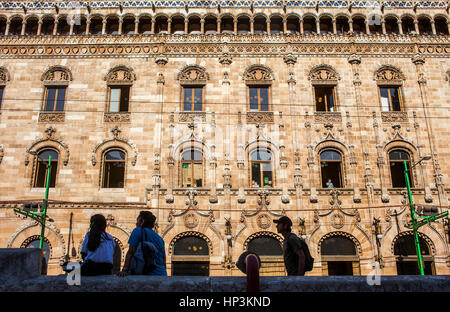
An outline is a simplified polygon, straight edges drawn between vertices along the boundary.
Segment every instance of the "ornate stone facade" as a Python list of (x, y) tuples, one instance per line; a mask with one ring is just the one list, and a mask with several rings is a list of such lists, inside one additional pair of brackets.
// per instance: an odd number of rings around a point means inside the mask
[[(88, 229), (90, 216), (98, 212), (108, 217), (108, 230), (120, 246), (122, 264), (127, 248), (127, 242), (140, 210), (151, 210), (157, 217), (157, 230), (166, 243), (168, 274), (172, 273), (177, 241), (190, 236), (205, 241), (209, 252), (197, 259), (209, 263), (209, 275), (242, 275), (233, 264), (253, 240), (264, 239), (280, 242), (273, 220), (285, 214), (292, 219), (294, 233), (305, 236), (316, 264), (310, 275), (326, 275), (330, 267), (321, 255), (321, 248), (327, 239), (342, 237), (354, 243), (353, 273), (366, 275), (372, 272), (371, 262), (382, 257), (382, 275), (398, 274), (394, 244), (410, 232), (404, 189), (393, 187), (389, 154), (392, 150), (406, 151), (412, 163), (429, 154), (433, 159), (412, 168), (413, 199), (416, 204), (438, 206), (441, 211), (448, 210), (450, 191), (450, 155), (448, 118), (450, 58), (449, 14), (445, 1), (416, 2), (406, 1), (385, 1), (381, 8), (364, 1), (319, 1), (317, 6), (308, 1), (295, 0), (290, 2), (240, 0), (235, 3), (209, 0), (200, 2), (168, 1), (133, 1), (86, 1), (74, 9), (67, 2), (47, 1), (0, 1), (0, 86), (2, 93), (0, 123), (0, 247), (24, 247), (41, 232), (37, 225), (14, 215), (13, 209), (21, 206), (21, 201), (44, 198), (44, 189), (33, 187), (38, 154), (43, 148), (50, 148), (59, 154), (55, 187), (50, 189), (48, 214), (54, 220), (44, 232), (50, 251), (49, 274), (60, 274), (62, 261), (79, 259), (82, 240)], [(421, 237), (429, 246), (433, 274), (450, 274), (448, 226), (442, 220), (421, 228)], [(105, 152), (113, 148), (125, 153), (123, 188), (103, 188)], [(323, 151), (335, 151), (340, 157), (342, 184), (338, 192), (322, 187)], [(194, 189), (182, 186), (183, 152), (190, 149), (200, 152), (201, 186)], [(264, 188), (254, 187), (251, 154), (262, 149), (270, 152), (271, 181)], [(107, 112), (108, 86), (129, 87), (129, 112)], [(316, 111), (313, 86), (334, 86), (337, 112)], [(47, 112), (42, 110), (47, 87), (66, 88), (64, 112)], [(403, 111), (382, 111), (379, 86), (399, 87)], [(202, 111), (183, 112), (184, 87), (203, 88)], [(268, 111), (249, 111), (249, 87), (268, 88)], [(282, 274), (281, 256), (267, 255), (264, 274)], [(375, 217), (380, 220), (382, 238), (377, 239), (372, 225)], [(378, 24), (369, 22), (373, 12), (380, 18)], [(66, 24), (68, 17), (76, 19), (74, 25)]]

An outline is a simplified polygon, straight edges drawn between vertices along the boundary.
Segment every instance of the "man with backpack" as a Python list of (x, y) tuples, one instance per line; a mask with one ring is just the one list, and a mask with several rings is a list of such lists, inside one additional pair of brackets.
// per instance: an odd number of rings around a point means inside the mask
[(292, 222), (288, 216), (284, 216), (279, 219), (273, 222), (277, 224), (276, 226), (277, 230), (284, 238), (283, 244), (284, 260), (285, 265), (286, 269), (288, 275), (297, 275), (304, 276), (305, 271), (311, 271), (313, 266), (314, 259), (310, 255), (308, 247), (304, 241), (291, 232)]

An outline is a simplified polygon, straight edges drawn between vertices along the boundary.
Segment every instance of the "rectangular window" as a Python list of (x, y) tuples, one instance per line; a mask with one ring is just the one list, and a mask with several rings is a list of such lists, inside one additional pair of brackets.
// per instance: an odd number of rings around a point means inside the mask
[(183, 90), (184, 96), (183, 94), (183, 98), (184, 106), (183, 107), (184, 111), (201, 111), (203, 110), (202, 106), (203, 102), (203, 87), (184, 87)]
[(191, 163), (182, 163), (182, 187), (202, 187), (203, 185), (203, 174), (202, 163), (195, 163), (189, 162)]
[[(47, 163), (42, 161), (38, 161), (37, 164), (36, 177), (35, 175), (34, 187), (41, 188), (42, 188), (46, 187), (47, 179)], [(50, 187), (54, 188), (56, 183), (57, 163), (56, 161), (52, 161), (50, 172), (50, 174), (49, 187)]]
[(335, 87), (333, 86), (316, 86), (314, 87), (315, 93), (316, 111), (320, 111), (333, 112), (336, 110), (335, 105)]
[(121, 87), (110, 87), (110, 93), (109, 112), (128, 112), (129, 108), (129, 97), (130, 87), (128, 86), (123, 86)]
[(105, 162), (104, 168), (105, 168), (103, 184), (103, 188), (123, 188), (124, 186), (125, 168), (125, 162), (113, 161), (108, 161), (110, 162)]
[(382, 111), (401, 111), (401, 105), (400, 88), (398, 87), (379, 87), (380, 91), (381, 103), (382, 107)]
[(65, 96), (66, 92), (66, 87), (47, 87), (46, 90), (46, 97), (44, 110), (47, 111), (64, 111)]
[(249, 94), (250, 110), (253, 111), (268, 111), (269, 109), (269, 88), (267, 87), (249, 87)]

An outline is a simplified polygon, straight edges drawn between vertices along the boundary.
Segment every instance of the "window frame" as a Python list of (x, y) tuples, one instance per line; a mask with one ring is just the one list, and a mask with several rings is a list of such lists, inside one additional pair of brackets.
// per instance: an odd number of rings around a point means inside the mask
[[(206, 184), (205, 181), (205, 174), (204, 169), (205, 171), (204, 160), (204, 155), (203, 151), (193, 147), (189, 148), (187, 148), (182, 150), (180, 153), (180, 160), (179, 164), (180, 164), (179, 186), (182, 188), (204, 188)], [(190, 177), (193, 183), (194, 181), (194, 164), (200, 164), (201, 166), (202, 180), (202, 186), (185, 186), (183, 183), (184, 179), (183, 170), (183, 164), (192, 164), (190, 172)], [(183, 155), (185, 152), (189, 152), (190, 151), (196, 151), (201, 153), (202, 159), (200, 160), (183, 160)]]
[[(378, 84), (378, 96), (381, 109), (382, 112), (404, 112), (403, 95), (402, 85), (396, 84)], [(383, 106), (381, 92), (381, 88), (385, 88), (389, 90), (393, 88), (397, 89), (397, 93), (399, 98), (399, 110), (393, 110), (392, 104), (391, 93), (392, 92), (388, 91), (389, 110), (387, 111), (383, 110)]]
[(5, 85), (4, 85), (0, 83), (0, 114), (3, 107), (3, 99), (5, 91)]
[[(44, 112), (64, 112), (65, 110), (67, 94), (68, 86), (65, 84), (48, 84), (46, 85), (45, 86), (44, 97), (43, 106), (41, 110)], [(56, 89), (55, 95), (53, 103), (53, 109), (51, 110), (47, 110), (48, 95), (49, 89)], [(56, 107), (58, 102), (58, 98), (59, 90), (61, 89), (65, 89), (64, 94), (63, 109), (61, 110), (56, 110)]]
[[(131, 96), (132, 84), (121, 84), (117, 83), (117, 84), (113, 83), (109, 83), (107, 86), (108, 89), (107, 94), (107, 101), (106, 106), (107, 104), (106, 111), (108, 113), (126, 113), (130, 112), (130, 102)], [(111, 99), (112, 89), (120, 89), (119, 97), (118, 110), (119, 111), (115, 112), (111, 111)], [(127, 109), (126, 111), (122, 111), (120, 110), (121, 106), (122, 90), (124, 88), (128, 88), (128, 98)]]
[[(247, 84), (247, 96), (248, 106), (249, 112), (270, 112), (271, 110), (271, 100), (270, 102), (271, 96), (271, 85), (269, 84)], [(251, 108), (251, 97), (250, 93), (252, 88), (256, 88), (257, 89), (258, 99), (258, 109), (256, 110)], [(260, 90), (263, 88), (267, 88), (267, 110), (261, 110), (261, 99), (262, 99)]]
[[(266, 187), (273, 188), (275, 187), (275, 170), (274, 159), (273, 154), (271, 149), (264, 147), (257, 147), (249, 152), (249, 164), (250, 162), (249, 171), (249, 184), (251, 188), (257, 188), (252, 185), (253, 169), (253, 163), (257, 163), (260, 164), (259, 167), (261, 180), (259, 181), (258, 181), (260, 186), (258, 186), (258, 188), (262, 188)], [(262, 163), (269, 163), (271, 168), (271, 180), (272, 184), (268, 186), (264, 186), (264, 177), (262, 169)], [(270, 155), (271, 159), (269, 160), (253, 160), (251, 155), (259, 150), (262, 150), (267, 152)]]
[(390, 149), (387, 154), (388, 156), (389, 167), (390, 177), (391, 187), (394, 188), (406, 188), (406, 180), (405, 182), (405, 186), (394, 186), (393, 184), (393, 180), (391, 166), (391, 162), (393, 162), (400, 163), (402, 167), (403, 173), (403, 181), (404, 179), (404, 166), (403, 161), (405, 160), (391, 160), (391, 158), (390, 154), (396, 151), (400, 151), (406, 153), (408, 156), (408, 164), (407, 162), (408, 167), (410, 187), (413, 188), (415, 187), (415, 182), (414, 180), (415, 176), (413, 171), (411, 167), (413, 159), (412, 155), (410, 151), (402, 148), (397, 147), (393, 147), (395, 148)]
[[(205, 110), (205, 89), (206, 89), (204, 84), (182, 84), (181, 87), (181, 105), (180, 110), (183, 112), (204, 112)], [(185, 92), (187, 88), (191, 88), (193, 93), (192, 96), (192, 100), (190, 104), (191, 106), (191, 110), (185, 110)], [(195, 89), (199, 89), (201, 88), (202, 99), (201, 100), (201, 110), (194, 110), (195, 106), (194, 97), (195, 99)]]
[[(336, 89), (337, 85), (333, 84), (313, 84), (313, 88), (314, 106), (315, 112), (337, 112), (338, 110), (336, 91)], [(329, 108), (327, 104), (325, 102), (325, 110), (323, 111), (317, 109), (317, 104), (316, 89), (319, 88), (325, 88), (323, 87), (328, 87), (332, 88), (332, 93), (334, 104), (334, 110), (329, 110)], [(324, 101), (326, 101), (327, 97), (324, 97)]]
[(339, 168), (340, 170), (339, 180), (341, 185), (340, 186), (340, 187), (333, 186), (333, 188), (345, 188), (345, 183), (344, 174), (345, 176), (344, 168), (345, 170), (344, 163), (344, 156), (342, 152), (336, 149), (332, 148), (324, 148), (319, 152), (319, 156), (320, 176), (320, 182), (321, 188), (328, 188), (325, 186), (323, 186), (322, 181), (323, 175), (322, 171), (323, 169), (321, 165), (322, 161), (321, 158), (321, 154), (327, 151), (332, 151), (338, 153), (340, 157), (340, 160), (327, 160), (323, 162), (331, 162), (335, 163), (339, 162), (340, 164)]
[(51, 164), (53, 169), (54, 162), (55, 164), (56, 162), (55, 177), (55, 182), (54, 186), (51, 186), (49, 182), (49, 188), (56, 188), (57, 186), (58, 170), (58, 164), (60, 155), (59, 151), (55, 148), (51, 147), (43, 147), (36, 153), (33, 170), (32, 183), (32, 188), (45, 188), (46, 186), (47, 178), (47, 174), (45, 171), (44, 177), (43, 186), (37, 186), (38, 173), (40, 166), (40, 162), (44, 163), (44, 161), (40, 161), (39, 158), (39, 154), (40, 154), (46, 151), (51, 151), (55, 152), (58, 156), (58, 159), (55, 161), (53, 158)]
[[(117, 147), (111, 147), (104, 151), (102, 155), (102, 164), (100, 170), (101, 170), (101, 174), (100, 185), (101, 189), (125, 189), (126, 185), (127, 164), (127, 153), (124, 149)], [(105, 186), (106, 176), (106, 163), (108, 163), (109, 162), (119, 162), (124, 163), (123, 185), (123, 187), (109, 187), (110, 182), (109, 184), (108, 182), (108, 186)], [(118, 151), (124, 153), (124, 160), (106, 160), (106, 155), (112, 151)]]

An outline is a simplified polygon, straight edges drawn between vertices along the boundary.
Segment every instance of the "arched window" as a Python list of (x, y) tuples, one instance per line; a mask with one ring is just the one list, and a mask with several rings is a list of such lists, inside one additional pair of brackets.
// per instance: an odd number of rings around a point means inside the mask
[(274, 34), (283, 33), (284, 29), (283, 23), (283, 19), (279, 16), (275, 16), (270, 19), (270, 30), (271, 34)]
[(129, 107), (131, 88), (136, 76), (131, 68), (123, 65), (119, 65), (110, 70), (105, 77), (107, 83), (108, 89), (108, 99), (106, 111), (111, 113), (124, 112), (129, 112)]
[(101, 35), (102, 33), (103, 25), (103, 21), (102, 17), (96, 16), (98, 17), (92, 17), (90, 21), (89, 30), (89, 34), (94, 35)]
[(203, 156), (202, 152), (194, 149), (190, 149), (182, 152), (181, 163), (181, 187), (200, 187), (204, 186), (203, 175)]
[(4, 17), (0, 17), (0, 36), (4, 36), (6, 33), (7, 19)]
[[(395, 241), (394, 248), (394, 254), (396, 259), (397, 271), (397, 275), (418, 275), (420, 274), (417, 261), (417, 256), (414, 238), (413, 233), (409, 234), (400, 234), (401, 236)], [(427, 243), (423, 237), (419, 236), (419, 242), (420, 250), (423, 258), (424, 270), (425, 275), (435, 275), (434, 259), (430, 251), (430, 248)]]
[(349, 20), (347, 17), (343, 16), (336, 18), (336, 28), (337, 34), (344, 34), (349, 32)]
[(285, 270), (283, 258), (283, 251), (282, 246), (280, 242), (277, 238), (267, 235), (256, 234), (257, 236), (249, 240), (247, 247), (248, 251), (256, 253), (259, 257), (261, 261), (260, 276), (282, 276), (286, 275)]
[(303, 21), (303, 28), (304, 34), (306, 34), (317, 33), (317, 28), (316, 21), (314, 17), (305, 17)]
[(315, 108), (317, 112), (337, 112), (337, 95), (336, 97), (338, 80), (340, 79), (338, 74), (331, 66), (327, 65), (318, 65), (311, 69), (308, 79), (310, 80), (313, 88), (314, 97), (315, 101)]
[(419, 34), (425, 34), (432, 35), (432, 29), (430, 19), (426, 17), (422, 17), (418, 19)]
[(360, 275), (359, 264), (359, 258), (357, 254), (355, 243), (350, 239), (346, 237), (337, 235), (325, 238), (321, 243), (320, 249), (322, 260), (322, 271), (324, 275), (332, 276), (333, 275)]
[(273, 78), (272, 73), (270, 69), (264, 66), (258, 65), (252, 65), (245, 71), (244, 75), (244, 79), (246, 83), (248, 90), (248, 99), (249, 107), (250, 111), (262, 112), (266, 112), (271, 109), (270, 105), (271, 99), (271, 86)]
[(250, 19), (246, 16), (242, 16), (238, 18), (237, 26), (237, 30), (238, 34), (246, 34), (250, 33)]
[(87, 24), (87, 20), (85, 16), (79, 16), (79, 19), (78, 17), (74, 18), (71, 22), (73, 23), (73, 32), (71, 32), (75, 35), (84, 35), (86, 34)]
[(122, 34), (134, 34), (135, 28), (135, 20), (134, 16), (127, 16), (123, 19), (122, 30)]
[[(46, 16), (48, 17), (43, 18), (41, 29), (41, 35), (53, 35), (54, 25), (54, 18), (50, 16)], [(62, 21), (63, 20), (59, 21), (62, 22)], [(59, 27), (59, 22), (58, 25)]]
[[(58, 23), (56, 33), (56, 35), (69, 35), (70, 33), (70, 23), (69, 25), (70, 20), (68, 16), (63, 16), (58, 19)], [(77, 18), (79, 19), (74, 22), (76, 22), (78, 21), (79, 24), (81, 24), (81, 18), (79, 17)]]
[(185, 18), (182, 16), (176, 16), (172, 18), (171, 27), (171, 33), (174, 34), (184, 34), (185, 32)]
[(333, 33), (333, 27), (332, 18), (328, 16), (325, 16), (320, 18), (320, 33), (323, 34), (328, 34)]
[(125, 153), (120, 150), (114, 149), (108, 151), (104, 154), (103, 163), (103, 179), (102, 188), (124, 188), (125, 172)]
[[(38, 235), (33, 235), (24, 241), (20, 247), (21, 248), (40, 248), (40, 236)], [(44, 237), (43, 240), (43, 254), (45, 261), (45, 262), (47, 266), (51, 255), (50, 243), (46, 237)]]
[(26, 20), (25, 35), (37, 35), (38, 27), (39, 22), (37, 17), (31, 17)]
[(409, 153), (408, 153), (403, 150), (394, 150), (389, 153), (389, 157), (390, 169), (391, 173), (392, 187), (406, 187), (406, 182), (404, 172), (405, 167), (403, 162), (406, 161), (408, 170), (408, 175), (410, 186), (413, 187), (414, 185), (412, 177), (411, 169), (411, 165)]
[(266, 149), (260, 149), (260, 148), (250, 153), (251, 169), (251, 187), (273, 187), (272, 157), (270, 151)]
[(399, 34), (399, 28), (397, 20), (395, 17), (387, 17), (385, 20), (385, 25), (386, 33), (389, 34)]
[[(151, 34), (152, 19), (148, 16), (143, 16), (139, 18), (138, 31), (139, 34)], [(155, 25), (155, 32), (158, 33), (158, 32), (156, 28), (156, 23)]]
[[(158, 16), (155, 21), (155, 33), (158, 34), (167, 34), (168, 32), (168, 18), (165, 16)], [(172, 30), (173, 32), (173, 27)]]
[(215, 34), (217, 33), (217, 18), (213, 16), (209, 16), (205, 18), (204, 29), (206, 35)]
[(190, 112), (196, 111), (200, 112), (204, 110), (204, 100), (205, 87), (206, 83), (209, 78), (209, 75), (203, 67), (195, 65), (184, 67), (177, 76), (177, 80), (179, 80), (182, 88), (182, 111), (187, 112), (192, 111)]
[(413, 18), (409, 17), (410, 16), (406, 16), (404, 17), (403, 17), (401, 21), (402, 21), (402, 30), (404, 35), (409, 34), (416, 31), (415, 30), (414, 22)]
[(377, 83), (379, 92), (379, 96), (382, 110), (384, 112), (403, 111), (403, 107), (402, 86), (404, 78), (403, 74), (396, 68), (392, 66), (384, 66), (376, 71), (375, 75), (375, 79)]
[(233, 18), (230, 16), (226, 16), (221, 19), (220, 28), (221, 26), (221, 33), (225, 33), (232, 34), (234, 31), (234, 25)]
[(49, 187), (55, 188), (58, 163), (58, 152), (54, 150), (50, 149), (39, 151), (36, 161), (33, 186), (42, 188), (47, 186), (47, 168), (49, 160), (49, 156), (51, 156), (51, 167), (50, 172)]
[(105, 33), (108, 34), (117, 35), (119, 31), (119, 18), (115, 16), (111, 16), (106, 19), (106, 24)]
[(435, 24), (436, 34), (439, 35), (449, 35), (449, 31), (447, 21), (444, 17), (439, 16), (435, 18)]
[(365, 18), (363, 17), (354, 17), (353, 20), (353, 32), (356, 34), (364, 34), (366, 33)]
[(196, 16), (193, 16), (189, 18), (188, 23), (188, 33), (191, 34), (201, 34), (201, 21), (200, 17)]
[(67, 88), (72, 78), (70, 70), (62, 66), (53, 66), (45, 72), (41, 78), (45, 86), (44, 102), (42, 107), (42, 111), (49, 112), (60, 112), (64, 111), (66, 96), (67, 98)]
[(262, 34), (267, 33), (267, 27), (266, 18), (263, 16), (256, 16), (254, 20), (254, 34)]
[(21, 35), (22, 25), (23, 24), (22, 19), (21, 17), (16, 17), (11, 20), (8, 34), (11, 35)]
[(339, 188), (343, 187), (343, 172), (341, 154), (333, 150), (326, 150), (320, 153), (321, 176), (322, 186), (324, 188), (333, 188), (331, 187)]
[(188, 236), (180, 238), (176, 241), (173, 248), (172, 265), (172, 276), (182, 275), (187, 276), (209, 276), (209, 249), (208, 244), (205, 239), (195, 236)]
[(296, 16), (291, 16), (287, 18), (287, 33), (298, 34), (300, 31), (300, 25), (299, 18)]

